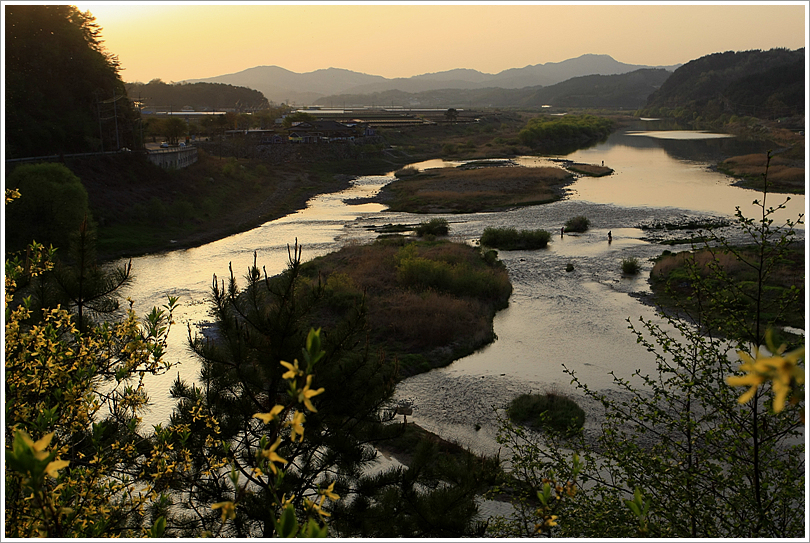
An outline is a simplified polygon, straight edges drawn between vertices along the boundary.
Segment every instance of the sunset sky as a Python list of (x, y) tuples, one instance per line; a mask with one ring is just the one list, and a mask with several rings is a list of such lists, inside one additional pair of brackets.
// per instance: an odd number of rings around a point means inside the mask
[(119, 57), (125, 82), (159, 79), (169, 82), (228, 74), (256, 66), (273, 65), (301, 73), (332, 67), (392, 78), (462, 68), (490, 73), (542, 63), (557, 62), (589, 53), (606, 54), (623, 63), (658, 66), (684, 63), (714, 52), (805, 47), (807, 35), (807, 8), (805, 2), (677, 2), (673, 3), (533, 2), (152, 2), (85, 2), (73, 4), (92, 13), (101, 27), (105, 48)]

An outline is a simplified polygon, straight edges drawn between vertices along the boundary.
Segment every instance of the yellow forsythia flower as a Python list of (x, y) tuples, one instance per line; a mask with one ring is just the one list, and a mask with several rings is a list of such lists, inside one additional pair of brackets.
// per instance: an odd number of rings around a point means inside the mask
[(298, 401), (303, 403), (309, 411), (313, 412), (317, 412), (310, 400), (313, 397), (325, 391), (323, 387), (319, 389), (315, 390), (310, 389), (312, 379), (313, 375), (307, 375), (306, 383), (303, 389), (299, 391), (298, 397)]
[(269, 460), (271, 469), (275, 475), (277, 473), (277, 469), (275, 465), (275, 462), (286, 464), (288, 461), (281, 457), (275, 452), (278, 447), (281, 443), (281, 438), (279, 437), (273, 445), (269, 448), (262, 451), (262, 456), (266, 457)]
[(294, 379), (300, 375), (304, 375), (304, 372), (298, 368), (298, 361), (296, 358), (293, 365), (285, 361), (281, 361), (279, 363), (290, 370), (282, 375), (282, 378), (286, 380)]
[(328, 488), (324, 489), (319, 489), (319, 493), (323, 496), (333, 501), (339, 500), (340, 496), (335, 493), (334, 490), (335, 482), (333, 481)]
[(213, 504), (212, 507), (213, 510), (222, 509), (222, 522), (224, 522), (228, 519), (235, 519), (236, 513), (235, 504), (231, 501), (226, 501)]
[(62, 460), (58, 460), (51, 461), (46, 467), (45, 472), (54, 479), (58, 477), (58, 470), (66, 467), (69, 465), (69, 461)]
[(751, 387), (738, 399), (739, 403), (743, 404), (751, 400), (754, 396), (758, 387), (767, 381), (771, 380), (774, 393), (773, 410), (777, 413), (781, 412), (784, 408), (787, 397), (790, 391), (791, 380), (795, 379), (796, 383), (804, 384), (804, 369), (797, 364), (804, 359), (804, 346), (784, 355), (785, 346), (781, 346), (773, 356), (763, 356), (757, 348), (754, 357), (743, 351), (738, 351), (738, 355), (743, 362), (739, 368), (745, 375), (727, 377), (726, 381), (731, 386), (747, 386)]
[(294, 443), (296, 440), (296, 435), (299, 436), (298, 442), (303, 441), (303, 437), (304, 429), (303, 424), (305, 421), (305, 417), (304, 413), (299, 411), (294, 414), (291, 420), (287, 423), (291, 429), (291, 439)]
[(266, 413), (255, 413), (252, 418), (257, 418), (261, 420), (266, 424), (273, 420), (282, 410), (283, 412), (284, 407), (280, 405), (275, 405), (270, 412)]

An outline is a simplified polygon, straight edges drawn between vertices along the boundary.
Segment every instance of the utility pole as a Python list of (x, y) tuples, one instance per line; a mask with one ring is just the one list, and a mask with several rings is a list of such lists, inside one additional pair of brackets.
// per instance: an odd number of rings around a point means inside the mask
[(100, 136), (101, 148), (101, 152), (104, 153), (104, 140), (100, 110), (100, 103), (98, 97), (98, 91), (94, 92), (97, 108), (97, 113), (99, 125)]
[(143, 129), (142, 106), (142, 98), (139, 92), (138, 103), (139, 118), (140, 136), (140, 148), (143, 149), (145, 148), (145, 142), (143, 134)]
[(117, 118), (117, 102), (116, 89), (114, 89), (113, 103), (114, 105), (115, 126), (116, 132), (116, 149), (120, 149), (120, 145), (118, 125)]

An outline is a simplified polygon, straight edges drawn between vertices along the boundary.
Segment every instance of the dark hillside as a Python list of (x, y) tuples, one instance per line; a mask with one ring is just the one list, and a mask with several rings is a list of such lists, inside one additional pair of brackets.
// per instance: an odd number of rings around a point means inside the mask
[(804, 112), (805, 86), (805, 60), (799, 60), (791, 64), (774, 67), (762, 73), (754, 74), (743, 78), (729, 85), (724, 94), (738, 115), (742, 114), (756, 116), (762, 112), (768, 112), (770, 108), (776, 111), (785, 109), (792, 113)]
[[(724, 115), (744, 115), (769, 118), (804, 114), (803, 86), (805, 53), (803, 48), (793, 51), (785, 49), (759, 50), (717, 53), (694, 60), (677, 69), (658, 90), (650, 96), (643, 113), (647, 115), (665, 115), (668, 110), (681, 108), (707, 120), (715, 119)], [(800, 94), (798, 88), (800, 81), (802, 85)]]
[(156, 107), (173, 107), (175, 111), (186, 107), (190, 107), (197, 111), (209, 111), (227, 109), (264, 109), (270, 106), (263, 94), (257, 90), (220, 83), (188, 83), (166, 84), (158, 78), (147, 83), (126, 83), (127, 92), (129, 96), (141, 100), (145, 108)]
[[(137, 152), (84, 158), (65, 158), (65, 164), (81, 181), (87, 191), (92, 218), (98, 223), (98, 251), (103, 259), (195, 246), (228, 236), (305, 207), (307, 201), (312, 195), (343, 189), (348, 183), (345, 177), (319, 174), (296, 163), (275, 167), (264, 161), (228, 157), (220, 159), (201, 151), (198, 162), (186, 168), (170, 171), (164, 170), (148, 161)], [(5, 169), (8, 176), (13, 170), (13, 165)]]
[(58, 154), (116, 150), (121, 147), (135, 148), (137, 112), (126, 97), (124, 84), (119, 75), (118, 59), (103, 48), (99, 27), (91, 16), (79, 12), (74, 6), (60, 5), (4, 5), (5, 17), (4, 81), (5, 85), (5, 149), (7, 159)]
[(532, 95), (526, 98), (521, 105), (528, 106), (541, 106), (546, 104), (559, 107), (596, 108), (627, 108), (634, 109), (646, 103), (649, 96), (659, 88), (673, 73), (663, 69), (644, 69), (625, 74), (613, 75), (593, 75), (578, 77), (547, 87), (540, 88)]
[(315, 103), (323, 106), (342, 105), (377, 105), (394, 103), (406, 106), (433, 107), (537, 107), (545, 105), (564, 107), (599, 108), (624, 108), (635, 109), (646, 103), (650, 94), (657, 90), (672, 73), (663, 69), (643, 69), (628, 73), (613, 75), (592, 75), (577, 77), (546, 87), (534, 86), (517, 89), (498, 88), (494, 87), (474, 89), (448, 88), (412, 93), (396, 90), (366, 94), (348, 94), (329, 96), (318, 99)]

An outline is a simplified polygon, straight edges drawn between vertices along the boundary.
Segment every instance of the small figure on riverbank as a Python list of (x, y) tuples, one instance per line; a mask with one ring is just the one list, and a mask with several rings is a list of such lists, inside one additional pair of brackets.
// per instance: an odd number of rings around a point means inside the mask
[(563, 237), (565, 229), (564, 225), (563, 228), (562, 226), (560, 232), (561, 234), (561, 238)]
[(608, 234), (608, 239), (609, 245), (612, 241), (612, 231), (609, 231)]

